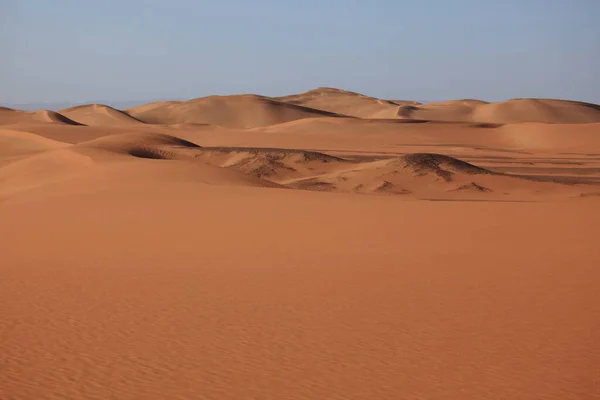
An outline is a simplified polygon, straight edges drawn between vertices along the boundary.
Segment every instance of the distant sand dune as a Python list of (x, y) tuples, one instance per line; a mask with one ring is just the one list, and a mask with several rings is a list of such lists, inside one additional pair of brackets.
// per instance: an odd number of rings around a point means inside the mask
[(59, 112), (62, 114), (77, 122), (90, 126), (97, 126), (134, 125), (141, 124), (142, 122), (124, 112), (108, 106), (99, 104), (93, 104), (89, 105), (82, 105), (62, 110)]
[(477, 122), (505, 123), (535, 122), (552, 123), (589, 123), (600, 122), (600, 106), (593, 104), (561, 100), (543, 99), (513, 99), (504, 102), (485, 104), (476, 107), (473, 111), (471, 119)]
[(337, 114), (320, 110), (316, 110), (275, 100), (267, 97), (252, 95), (238, 95), (234, 96), (213, 96), (181, 102), (169, 102), (157, 103), (131, 108), (126, 111), (134, 117), (151, 124), (212, 124), (238, 128), (250, 128), (275, 124), (311, 117), (322, 116), (337, 117)]
[(425, 103), (406, 100), (388, 100), (371, 97), (358, 93), (334, 88), (322, 87), (307, 92), (275, 98), (255, 95), (210, 96), (184, 101), (166, 101), (149, 103), (121, 111), (105, 105), (95, 104), (77, 106), (62, 110), (58, 113), (47, 111), (26, 112), (0, 107), (0, 124), (46, 123), (75, 125), (79, 124), (98, 127), (141, 126), (145, 123), (183, 129), (191, 129), (198, 126), (215, 125), (232, 128), (259, 128), (311, 118), (356, 118), (369, 120), (390, 119), (413, 121), (454, 122), (492, 124), (502, 124), (532, 122), (570, 124), (595, 123), (600, 122), (600, 106), (588, 103), (553, 99), (514, 99), (493, 103), (472, 99), (464, 99)]
[[(387, 100), (383, 100), (367, 96), (358, 93), (332, 88), (322, 87), (304, 93), (281, 97), (278, 98), (279, 100), (308, 107), (360, 118), (390, 118), (394, 117), (400, 103)], [(419, 104), (416, 102), (401, 102), (404, 104)]]
[(320, 88), (300, 94), (280, 97), (280, 100), (317, 109), (321, 109), (362, 118), (403, 118), (420, 120), (464, 122), (495, 123), (543, 122), (548, 123), (583, 123), (600, 122), (600, 106), (592, 104), (572, 101), (547, 99), (513, 99), (502, 102), (494, 103), (471, 99), (453, 100), (421, 104), (417, 102), (381, 100), (356, 93), (330, 88)]
[(2, 107), (0, 107), (0, 125), (5, 125), (27, 123), (47, 123), (54, 124), (75, 125), (79, 125), (81, 124), (71, 119), (66, 116), (56, 112), (47, 110), (40, 110), (32, 112), (29, 112)]

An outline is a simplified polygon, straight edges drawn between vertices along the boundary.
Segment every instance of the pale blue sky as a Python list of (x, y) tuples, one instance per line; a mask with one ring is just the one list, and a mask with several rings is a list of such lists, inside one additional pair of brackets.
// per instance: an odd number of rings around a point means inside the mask
[(134, 100), (184, 99), (214, 94), (255, 93), (270, 95), (281, 95), (308, 90), (320, 86), (338, 87), (380, 97), (399, 99), (438, 100), (461, 98), (479, 98), (491, 101), (517, 97), (554, 97), (600, 103), (600, 0), (303, 0), (170, 0), (0, 0), (0, 69), (0, 104), (59, 102), (79, 103), (99, 100), (111, 102)]

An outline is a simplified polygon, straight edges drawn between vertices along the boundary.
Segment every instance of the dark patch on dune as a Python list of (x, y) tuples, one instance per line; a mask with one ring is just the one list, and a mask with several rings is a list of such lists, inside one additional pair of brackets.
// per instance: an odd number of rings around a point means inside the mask
[(420, 108), (413, 105), (401, 105), (396, 112), (396, 115), (399, 117), (407, 118), (411, 116), (413, 112), (418, 111), (419, 109)]
[(496, 123), (491, 123), (484, 122), (480, 123), (475, 123), (471, 125), (472, 127), (481, 128), (498, 128), (503, 126), (506, 124)]
[(393, 185), (391, 182), (387, 181), (383, 181), (382, 183), (377, 186), (374, 190), (376, 192), (385, 192), (389, 189), (393, 187)]
[(334, 162), (349, 162), (343, 159), (314, 151), (291, 150), (287, 149), (263, 148), (225, 147), (203, 147), (201, 152), (198, 152), (194, 157), (197, 159), (209, 159), (214, 155), (232, 155), (234, 162), (227, 165), (227, 167), (237, 169), (245, 173), (261, 178), (266, 178), (274, 176), (283, 171), (297, 173), (296, 165), (306, 164), (311, 162), (324, 164)]
[(86, 126), (85, 124), (77, 122), (77, 121), (71, 119), (64, 115), (57, 112), (45, 110), (41, 112), (39, 111), (37, 112), (41, 113), (45, 112), (47, 117), (51, 120), (57, 122), (58, 122), (69, 125), (80, 126)]
[(467, 184), (461, 185), (451, 191), (467, 191), (486, 192), (492, 192), (492, 190), (486, 187), (480, 185), (474, 182), (472, 182)]
[(312, 180), (307, 180), (298, 182), (289, 186), (298, 189), (308, 190), (323, 191), (332, 191), (336, 190), (336, 186), (332, 183), (327, 182), (323, 182), (315, 179), (310, 179)]
[(177, 137), (169, 135), (156, 133), (141, 134), (135, 133), (127, 133), (123, 134), (106, 136), (76, 145), (80, 148), (92, 148), (105, 150), (111, 152), (131, 155), (138, 158), (162, 160), (169, 160), (186, 158), (190, 158), (189, 150), (202, 149), (199, 145)]
[(138, 147), (127, 150), (127, 154), (139, 158), (151, 159), (166, 160), (171, 160), (177, 157), (176, 153), (166, 150), (162, 149), (150, 148)]
[(451, 181), (453, 173), (477, 174), (498, 175), (498, 174), (452, 157), (439, 154), (429, 153), (415, 153), (399, 157), (405, 163), (404, 167), (413, 169), (419, 175), (425, 175), (429, 173), (434, 173), (447, 181)]
[(203, 150), (220, 152), (224, 153), (241, 152), (257, 155), (269, 155), (269, 157), (277, 158), (281, 158), (289, 156), (298, 155), (301, 157), (300, 162), (318, 161), (326, 163), (335, 161), (340, 162), (349, 162), (348, 160), (322, 153), (313, 151), (307, 151), (291, 149), (271, 148), (224, 147), (218, 146), (220, 147), (203, 147)]
[(160, 134), (156, 135), (159, 136), (165, 141), (162, 143), (174, 146), (186, 147), (191, 148), (201, 148), (201, 146), (197, 145), (197, 144), (178, 137), (173, 136), (164, 134)]
[(578, 196), (582, 198), (589, 197), (600, 197), (600, 192), (590, 192), (586, 193), (582, 193)]

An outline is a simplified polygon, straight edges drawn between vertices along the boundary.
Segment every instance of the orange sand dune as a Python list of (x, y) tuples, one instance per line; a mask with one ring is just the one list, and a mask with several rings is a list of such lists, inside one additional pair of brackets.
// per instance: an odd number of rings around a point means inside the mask
[(265, 97), (252, 95), (239, 95), (235, 96), (213, 96), (181, 102), (164, 102), (145, 105), (128, 109), (127, 112), (134, 117), (151, 124), (214, 124), (232, 127), (247, 128), (269, 125), (310, 117), (321, 116), (336, 116), (336, 114), (286, 103)]
[(0, 399), (48, 400), (121, 399), (421, 399), (576, 400), (600, 398), (600, 366), (597, 238), (600, 234), (600, 128), (593, 105), (551, 100), (514, 100), (498, 103), (463, 100), (429, 104), (384, 101), (332, 88), (281, 99), (253, 96), (217, 96), (187, 101), (148, 104), (122, 112), (103, 106), (85, 106), (56, 113), (0, 109), (0, 389)]
[(362, 118), (399, 118), (434, 121), (451, 121), (489, 123), (546, 122), (547, 123), (585, 123), (600, 122), (600, 106), (593, 104), (563, 100), (545, 99), (512, 99), (507, 101), (495, 103), (488, 103), (484, 101), (471, 99), (436, 102), (421, 104), (417, 102), (381, 100), (356, 93), (330, 88), (319, 88), (301, 94), (281, 97), (280, 100), (317, 109), (321, 109)]
[(493, 103), (488, 103), (476, 100), (461, 100), (422, 104), (423, 105), (403, 105), (396, 112), (397, 116), (403, 118), (439, 121), (454, 121), (504, 124), (509, 123), (532, 122), (555, 123), (587, 123), (600, 122), (600, 106), (592, 104), (562, 100), (544, 99), (512, 99), (503, 102)]
[[(257, 178), (249, 180), (263, 186), (285, 187), (299, 189), (353, 193), (413, 195), (419, 198), (462, 198), (466, 196), (499, 199), (510, 199), (544, 195), (548, 196), (577, 197), (596, 190), (589, 182), (539, 177), (524, 176), (491, 171), (452, 157), (429, 153), (414, 153), (396, 157), (382, 156), (365, 160), (341, 158), (317, 152), (310, 152), (301, 150), (234, 147), (202, 147), (192, 142), (166, 134), (137, 132), (111, 135), (69, 146), (49, 147), (48, 151), (18, 158), (0, 168), (0, 182), (4, 182), (1, 193), (5, 196), (16, 192), (81, 175), (105, 165), (140, 160), (163, 160), (165, 168), (175, 162), (197, 166), (209, 166), (236, 171), (240, 177), (245, 176)], [(127, 166), (121, 175), (126, 177)]]
[(72, 120), (66, 116), (49, 110), (41, 110), (32, 112), (28, 112), (19, 110), (15, 110), (3, 107), (0, 107), (0, 125), (7, 125), (19, 123), (50, 123), (54, 124), (77, 125), (80, 123)]
[(32, 153), (54, 149), (69, 145), (68, 144), (30, 133), (12, 130), (0, 129), (0, 159), (19, 155)]
[(545, 99), (514, 99), (503, 102), (481, 105), (475, 108), (471, 120), (479, 122), (502, 123), (529, 122), (558, 123), (595, 123), (600, 122), (600, 106), (593, 104), (561, 100)]
[(339, 89), (322, 87), (301, 94), (286, 96), (278, 98), (279, 100), (308, 107), (361, 118), (395, 118), (399, 105), (406, 104), (419, 104), (415, 102), (402, 102), (377, 99), (360, 94)]
[(90, 126), (109, 126), (134, 125), (142, 123), (142, 122), (124, 112), (105, 105), (97, 104), (92, 104), (90, 105), (83, 105), (61, 110), (60, 113), (82, 124)]
[(522, 151), (567, 151), (575, 149), (584, 153), (600, 153), (600, 123), (576, 124), (520, 123), (498, 125), (488, 124), (455, 122), (451, 123), (395, 120), (380, 120), (315, 118), (302, 120), (255, 129), (256, 138), (267, 136), (279, 146), (287, 146), (291, 143), (305, 141), (312, 143), (319, 143), (319, 149), (325, 145), (333, 149), (349, 148), (358, 152), (363, 144), (371, 149), (375, 146), (384, 151), (392, 147), (405, 145), (416, 146), (443, 146), (447, 148), (473, 147), (491, 150), (496, 149)]

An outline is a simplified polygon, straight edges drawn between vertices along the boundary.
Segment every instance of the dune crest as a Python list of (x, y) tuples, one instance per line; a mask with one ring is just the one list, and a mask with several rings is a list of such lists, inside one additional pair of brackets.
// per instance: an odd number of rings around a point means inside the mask
[(53, 111), (45, 110), (41, 110), (29, 112), (2, 107), (0, 109), (0, 125), (7, 125), (29, 123), (43, 123), (63, 125), (81, 125), (80, 123), (75, 121), (64, 115)]
[(91, 104), (89, 105), (82, 105), (69, 108), (60, 111), (60, 113), (79, 123), (91, 126), (110, 126), (133, 125), (143, 124), (142, 122), (123, 111), (111, 107), (106, 105), (98, 104)]
[(587, 123), (600, 122), (600, 106), (588, 103), (553, 99), (514, 99), (494, 103), (473, 99), (450, 100), (446, 101), (425, 103), (397, 100), (383, 100), (344, 90), (331, 88), (318, 88), (304, 93), (277, 98), (282, 101), (330, 111), (361, 118), (372, 119), (393, 119), (397, 118), (432, 121), (459, 122), (494, 123), (498, 124), (528, 122), (561, 123)]
[(322, 87), (299, 94), (280, 97), (277, 99), (289, 103), (346, 115), (361, 118), (394, 118), (395, 112), (401, 104), (418, 104), (417, 102), (397, 101), (384, 100), (371, 97), (358, 93), (334, 88)]
[(248, 95), (235, 95), (231, 96), (212, 96), (179, 102), (171, 102), (157, 103), (132, 108), (127, 110), (130, 115), (147, 123), (168, 125), (177, 124), (213, 124), (236, 128), (251, 128), (276, 124), (305, 118), (321, 116), (337, 117), (341, 115), (320, 110), (316, 110), (275, 100), (264, 96)]

